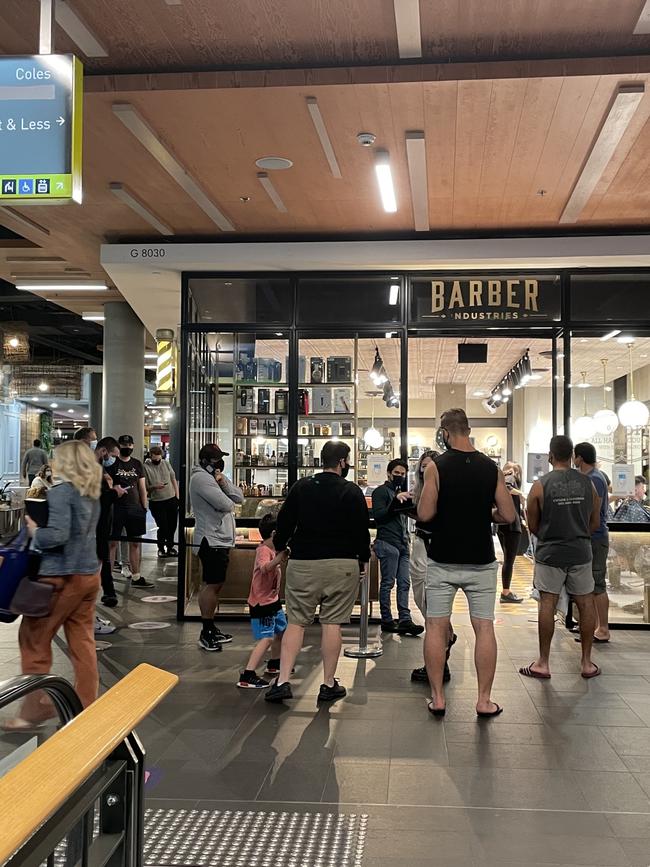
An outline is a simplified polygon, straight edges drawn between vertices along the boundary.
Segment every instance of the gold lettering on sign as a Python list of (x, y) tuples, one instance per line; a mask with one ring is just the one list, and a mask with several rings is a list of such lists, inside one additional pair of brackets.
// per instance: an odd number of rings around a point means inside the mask
[(534, 312), (538, 312), (538, 303), (539, 287), (537, 279), (527, 279), (524, 281), (525, 285), (525, 309), (530, 310)]
[(464, 307), (465, 305), (463, 299), (460, 281), (454, 281), (453, 284), (448, 307), (451, 309), (455, 307)]
[(501, 306), (501, 281), (497, 280), (488, 280), (488, 306), (496, 307)]
[(512, 280), (508, 279), (507, 282), (507, 307), (517, 308), (521, 305), (515, 300), (515, 287), (519, 286), (520, 282), (519, 280)]
[(432, 313), (441, 312), (444, 308), (444, 292), (445, 286), (444, 281), (432, 281), (431, 285), (432, 289), (432, 298), (431, 309)]
[(482, 306), (482, 281), (478, 280), (469, 280), (469, 302), (468, 306), (473, 307)]

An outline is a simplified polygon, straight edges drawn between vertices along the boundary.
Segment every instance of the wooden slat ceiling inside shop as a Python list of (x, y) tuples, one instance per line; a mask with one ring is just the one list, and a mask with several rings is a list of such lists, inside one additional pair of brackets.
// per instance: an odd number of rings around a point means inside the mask
[[(424, 131), (427, 157), (427, 200), (431, 232), (490, 234), (505, 232), (646, 229), (650, 222), (650, 86), (650, 35), (633, 34), (644, 0), (442, 0), (420, 3), (422, 58), (400, 63), (393, 0), (184, 0), (173, 6), (162, 0), (67, 0), (107, 50), (108, 57), (86, 59), (84, 203), (55, 208), (21, 207), (19, 213), (37, 225), (30, 228), (0, 207), (0, 222), (38, 247), (29, 256), (61, 257), (61, 264), (7, 264), (16, 247), (0, 253), (0, 277), (64, 274), (66, 268), (105, 278), (99, 264), (99, 245), (107, 240), (162, 240), (160, 235), (109, 191), (110, 182), (121, 182), (173, 230), (175, 239), (200, 240), (315, 236), (416, 237), (404, 135), (409, 130)], [(645, 84), (644, 95), (575, 224), (559, 222), (619, 87)], [(113, 104), (129, 102), (233, 224), (235, 232), (223, 234), (114, 115)], [(38, 8), (37, 0), (3, 0), (0, 9), (0, 53), (36, 51)], [(375, 147), (389, 150), (397, 197), (397, 213), (382, 210), (373, 167), (374, 149), (359, 146), (356, 136), (363, 131), (376, 134)], [(255, 159), (271, 155), (290, 158), (293, 168), (269, 174), (287, 210), (278, 211), (258, 181)], [(332, 175), (306, 105), (309, 96), (316, 97), (342, 173), (340, 180)], [(75, 51), (69, 37), (57, 28), (57, 51)]]

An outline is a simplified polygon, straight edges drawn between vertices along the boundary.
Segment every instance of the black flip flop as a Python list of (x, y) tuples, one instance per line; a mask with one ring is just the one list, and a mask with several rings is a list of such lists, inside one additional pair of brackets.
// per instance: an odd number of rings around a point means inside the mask
[[(609, 643), (610, 639), (601, 639), (595, 636), (593, 638), (593, 643), (596, 644), (600, 644)], [(577, 637), (573, 640), (577, 643), (581, 643), (581, 637)]]
[(477, 711), (477, 717), (482, 718), (490, 718), (495, 717), (499, 715), (503, 712), (503, 708), (495, 702), (494, 703), (496, 706), (496, 710), (491, 712), (487, 712)]
[(598, 665), (594, 663), (595, 669), (593, 672), (586, 674), (581, 672), (581, 677), (584, 679), (592, 679), (598, 676), (602, 673)]
[(551, 675), (535, 671), (532, 667), (532, 663), (530, 666), (520, 668), (518, 672), (524, 676), (531, 678), (543, 680), (550, 679)]
[(436, 708), (438, 709), (432, 707), (432, 701), (428, 701), (427, 708), (429, 713), (436, 717), (444, 717), (446, 712), (446, 708)]

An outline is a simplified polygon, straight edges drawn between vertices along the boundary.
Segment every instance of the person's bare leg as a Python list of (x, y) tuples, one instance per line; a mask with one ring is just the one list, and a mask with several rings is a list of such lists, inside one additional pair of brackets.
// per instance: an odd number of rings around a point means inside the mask
[(596, 610), (593, 593), (574, 597), (575, 602), (579, 610), (580, 620), (581, 654), (582, 652), (581, 667), (582, 673), (589, 674), (593, 672), (595, 667), (591, 659), (591, 655), (595, 623)]
[(139, 574), (141, 565), (141, 544), (137, 543), (129, 542), (129, 561), (132, 574)]
[(447, 648), (450, 638), (450, 617), (431, 618), (427, 617), (426, 622), (426, 629), (424, 645), (424, 655), (427, 674), (432, 692), (432, 708), (441, 709), (446, 706), (444, 691), (443, 679)]
[(280, 672), (276, 683), (281, 684), (288, 682), (296, 659), (302, 647), (304, 638), (304, 627), (293, 624), (289, 624), (284, 634), (281, 647), (280, 666)]
[(540, 592), (541, 600), (538, 607), (538, 625), (539, 645), (540, 653), (538, 658), (531, 668), (535, 671), (545, 674), (550, 674), (549, 660), (551, 644), (554, 632), (555, 618), (555, 612), (559, 596), (555, 594)]
[(199, 606), (201, 614), (202, 620), (213, 620), (217, 608), (219, 595), (222, 585), (220, 584), (207, 584), (203, 583), (198, 595)]
[(497, 657), (497, 646), (494, 628), (494, 624), (492, 620), (477, 618), (471, 618), (471, 622), (475, 635), (475, 648), (474, 659), (478, 683), (478, 697), (476, 708), (478, 712), (491, 712), (495, 710), (494, 703), (491, 699), (491, 691), (495, 674)]
[(253, 649), (253, 650), (246, 665), (246, 670), (252, 671), (256, 671), (258, 667), (263, 660), (265, 655), (274, 642), (273, 639), (266, 638), (258, 641)]
[(330, 687), (334, 686), (334, 679), (339, 661), (342, 643), (341, 628), (339, 624), (321, 624), (322, 637), (321, 638), (321, 652), (323, 667), (323, 683)]
[(118, 545), (118, 541), (111, 541), (109, 544), (109, 553), (111, 565), (111, 570), (115, 564)]
[(609, 600), (607, 592), (594, 595), (594, 601), (596, 620), (594, 636), (602, 640), (610, 640), (609, 619)]

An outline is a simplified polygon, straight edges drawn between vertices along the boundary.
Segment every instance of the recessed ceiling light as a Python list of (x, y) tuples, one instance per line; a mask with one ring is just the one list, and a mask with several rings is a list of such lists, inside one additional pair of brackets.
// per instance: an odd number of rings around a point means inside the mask
[(403, 60), (422, 57), (422, 44), (419, 0), (394, 0), (394, 9), (399, 55)]
[(153, 360), (157, 360), (158, 356), (159, 355), (155, 352), (145, 352), (144, 354), (144, 358), (146, 359)]
[(66, 0), (58, 0), (55, 4), (55, 16), (57, 22), (86, 57), (92, 58), (97, 57), (107, 57), (108, 53), (101, 43)]
[(481, 397), (485, 396), (486, 392), (479, 390), (474, 392), (473, 391), (473, 396), (476, 397)]
[(620, 329), (614, 329), (601, 337), (600, 340), (604, 342), (620, 334)]
[(388, 151), (384, 150), (377, 150), (375, 157), (375, 170), (383, 207), (387, 213), (395, 213), (397, 210), (397, 205)]
[(174, 235), (174, 230), (166, 224), (141, 201), (130, 189), (120, 182), (110, 182), (109, 187), (110, 191), (124, 204), (141, 217), (144, 221), (165, 237)]
[(39, 391), (44, 392), (48, 391), (49, 387), (49, 385), (45, 382), (43, 381), (39, 383), (38, 388)]
[(105, 322), (105, 314), (102, 312), (90, 312), (82, 312), (82, 318), (84, 321), (95, 322)]
[(258, 168), (271, 171), (278, 170), (285, 170), (290, 168), (293, 166), (293, 162), (289, 159), (275, 156), (270, 156), (257, 159), (255, 164)]
[(73, 408), (69, 408), (68, 411), (68, 413), (74, 413), (74, 409)]
[(50, 408), (54, 409), (58, 408), (58, 403), (54, 402), (50, 404)]
[(280, 195), (266, 172), (257, 172), (257, 178), (259, 182), (276, 208), (279, 212), (286, 213), (287, 209)]
[(89, 415), (84, 413), (83, 418), (87, 420), (89, 417)]
[(632, 335), (623, 335), (617, 338), (617, 342), (624, 345), (629, 345), (634, 343), (635, 339)]
[(94, 292), (107, 291), (107, 287), (105, 283), (76, 283), (64, 282), (60, 283), (52, 282), (48, 283), (36, 282), (30, 283), (22, 282), (16, 284), (16, 288), (20, 290), (39, 292), (59, 292), (63, 291)]
[(38, 399), (36, 396), (32, 396), (34, 397), (31, 397), (31, 400), (35, 402), (39, 400)]
[(336, 178), (341, 178), (342, 176), (331, 141), (318, 105), (316, 97), (307, 97), (307, 104), (310, 115), (332, 174)]
[(429, 219), (428, 190), (425, 135), (423, 131), (411, 131), (406, 133), (406, 149), (412, 205), (414, 220), (414, 227), (416, 231), (429, 231), (430, 226)]

